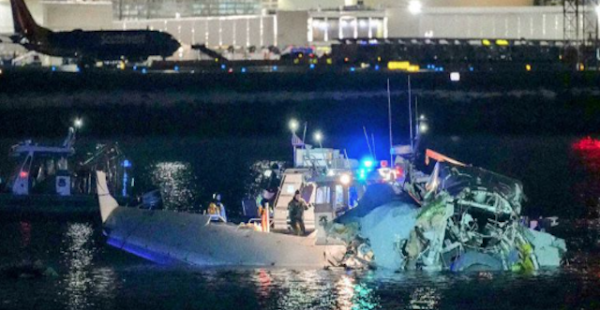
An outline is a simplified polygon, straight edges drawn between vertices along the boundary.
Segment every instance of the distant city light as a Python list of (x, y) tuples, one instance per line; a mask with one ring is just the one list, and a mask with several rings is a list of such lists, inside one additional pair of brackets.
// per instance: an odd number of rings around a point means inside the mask
[(408, 9), (411, 14), (416, 15), (420, 14), (422, 11), (422, 4), (420, 1), (416, 0), (411, 0), (408, 5)]
[(420, 134), (421, 133), (426, 133), (428, 130), (429, 129), (427, 124), (425, 123), (421, 123), (419, 127)]
[(83, 124), (83, 122), (81, 118), (77, 118), (76, 120), (75, 118), (74, 125), (77, 128), (81, 128)]

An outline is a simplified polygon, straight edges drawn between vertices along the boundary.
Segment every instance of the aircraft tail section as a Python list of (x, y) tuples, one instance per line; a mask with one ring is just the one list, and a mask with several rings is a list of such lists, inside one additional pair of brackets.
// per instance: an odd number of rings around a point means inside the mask
[(31, 14), (29, 10), (23, 0), (10, 0), (11, 4), (13, 19), (14, 27), (16, 33), (24, 36), (29, 39), (34, 38), (44, 33), (46, 29), (41, 27), (36, 23)]

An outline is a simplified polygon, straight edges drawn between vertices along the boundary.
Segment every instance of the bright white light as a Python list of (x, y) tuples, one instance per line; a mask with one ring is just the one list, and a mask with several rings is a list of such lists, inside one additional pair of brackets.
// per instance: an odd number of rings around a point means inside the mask
[(420, 14), (422, 11), (422, 4), (420, 1), (416, 0), (411, 0), (408, 5), (408, 9), (411, 14), (416, 15)]
[(450, 73), (450, 80), (454, 82), (456, 82), (460, 81), (460, 73), (458, 72), (454, 72)]
[(293, 119), (289, 121), (289, 127), (292, 132), (295, 132), (298, 128), (299, 125), (297, 120)]
[(423, 114), (420, 115), (420, 120), (425, 120), (425, 115)]
[(429, 129), (427, 124), (425, 123), (421, 123), (419, 127), (420, 134), (421, 133), (427, 133), (428, 129)]
[(316, 133), (315, 131), (314, 138), (317, 142), (321, 142), (323, 138), (323, 136), (321, 132), (319, 131), (317, 131)]
[(348, 185), (350, 183), (351, 179), (349, 175), (347, 174), (343, 174), (340, 178), (340, 182), (344, 185)]
[(595, 10), (596, 14), (600, 16), (600, 5), (599, 5), (595, 7)]
[(330, 176), (334, 176), (335, 175), (335, 171), (333, 170), (328, 170), (327, 175)]
[(83, 124), (82, 119), (78, 118), (76, 120), (75, 118), (74, 125), (77, 128), (81, 128)]

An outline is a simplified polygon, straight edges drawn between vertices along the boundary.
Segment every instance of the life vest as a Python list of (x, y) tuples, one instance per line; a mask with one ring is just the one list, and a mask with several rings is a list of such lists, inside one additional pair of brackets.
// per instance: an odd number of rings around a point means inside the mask
[(208, 214), (215, 215), (220, 215), (221, 213), (220, 207), (216, 204), (213, 202), (212, 201), (209, 205), (207, 212)]

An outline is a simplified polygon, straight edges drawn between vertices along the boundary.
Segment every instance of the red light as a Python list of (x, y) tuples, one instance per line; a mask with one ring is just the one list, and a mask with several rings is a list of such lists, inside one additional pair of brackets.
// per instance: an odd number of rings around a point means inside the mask
[(396, 177), (398, 178), (402, 176), (403, 176), (403, 171), (402, 167), (398, 167), (400, 166), (396, 167)]
[(28, 176), (28, 172), (24, 171), (22, 171), (19, 173), (19, 177), (22, 178), (27, 178)]
[(573, 144), (573, 148), (577, 150), (600, 150), (600, 140), (594, 139), (589, 136), (588, 137), (581, 139), (577, 141)]
[(384, 160), (380, 161), (380, 165), (383, 169), (384, 168), (388, 167), (388, 162), (387, 160)]

